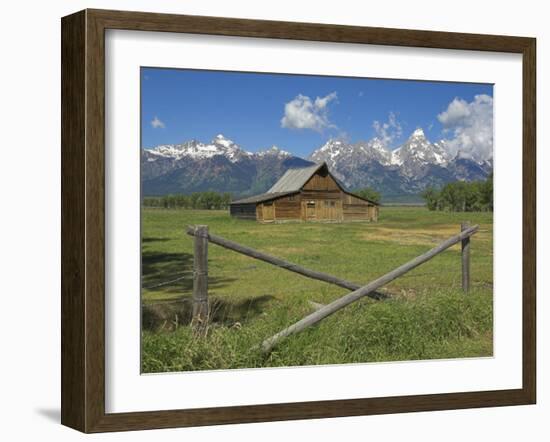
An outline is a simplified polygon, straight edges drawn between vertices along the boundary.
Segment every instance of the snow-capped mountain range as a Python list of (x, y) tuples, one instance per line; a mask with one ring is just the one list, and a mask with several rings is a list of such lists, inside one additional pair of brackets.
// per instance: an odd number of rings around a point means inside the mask
[(374, 138), (369, 141), (352, 144), (347, 144), (337, 140), (330, 140), (320, 148), (314, 151), (310, 157), (314, 162), (326, 161), (333, 169), (338, 169), (342, 162), (352, 161), (365, 162), (376, 161), (385, 167), (399, 166), (405, 175), (414, 176), (417, 168), (427, 164), (437, 165), (445, 167), (454, 159), (446, 148), (445, 140), (434, 143), (428, 141), (422, 129), (416, 129), (402, 146), (392, 151), (387, 148), (380, 139)]
[(203, 143), (195, 140), (173, 145), (163, 145), (150, 149), (142, 149), (141, 161), (142, 189), (144, 195), (160, 195), (172, 193), (187, 193), (210, 190), (232, 193), (239, 196), (265, 192), (290, 167), (304, 167), (312, 163), (297, 157), (275, 146), (254, 153), (246, 151), (231, 140), (219, 134), (209, 143)]
[(419, 128), (414, 131), (405, 143), (392, 151), (378, 138), (352, 144), (339, 140), (331, 140), (317, 149), (306, 159), (299, 158), (275, 146), (253, 153), (245, 150), (231, 140), (219, 134), (209, 143), (203, 143), (196, 140), (187, 141), (181, 144), (155, 146), (151, 149), (142, 149), (142, 171), (143, 191), (145, 195), (156, 195), (170, 193), (187, 193), (204, 190), (227, 191), (239, 196), (265, 192), (288, 168), (304, 166), (325, 161), (334, 175), (351, 190), (367, 186), (375, 188), (385, 196), (413, 195), (420, 193), (427, 185), (438, 185), (457, 180), (471, 181), (484, 178), (492, 171), (492, 158), (475, 159), (461, 153), (451, 154), (445, 139), (432, 144), (426, 137), (423, 130)]
[(248, 152), (242, 149), (230, 139), (225, 138), (223, 134), (218, 134), (210, 143), (206, 144), (195, 140), (191, 140), (180, 144), (160, 145), (152, 149), (145, 151), (149, 154), (148, 161), (153, 162), (160, 158), (168, 158), (176, 161), (186, 157), (195, 160), (210, 158), (219, 155), (226, 156), (233, 164), (246, 158), (260, 157), (271, 154), (275, 154), (278, 156), (291, 156), (291, 154), (274, 146), (268, 149), (255, 153)]

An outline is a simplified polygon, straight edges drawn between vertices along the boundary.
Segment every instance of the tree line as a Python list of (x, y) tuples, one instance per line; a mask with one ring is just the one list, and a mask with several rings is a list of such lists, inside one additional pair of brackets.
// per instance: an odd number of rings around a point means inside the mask
[(372, 188), (368, 187), (365, 188), (360, 189), (356, 189), (353, 193), (363, 198), (365, 198), (375, 203), (380, 203), (381, 199), (381, 194), (377, 191)]
[(484, 181), (479, 181), (467, 182), (459, 181), (446, 184), (440, 189), (431, 186), (425, 189), (422, 195), (429, 210), (439, 210), (457, 212), (493, 211), (493, 177), (492, 174)]
[[(205, 191), (203, 192), (197, 192), (189, 194), (172, 194), (161, 196), (147, 196), (143, 198), (143, 206), (157, 208), (178, 208), (191, 209), (214, 210), (221, 210), (228, 209), (232, 199), (231, 193), (223, 193), (212, 191)], [(380, 193), (371, 188), (363, 188), (353, 193), (377, 203), (380, 201), (381, 197)]]
[(228, 208), (232, 198), (230, 193), (222, 193), (211, 191), (205, 191), (203, 192), (196, 192), (188, 195), (182, 194), (171, 194), (163, 196), (157, 196), (153, 197), (149, 196), (143, 198), (143, 207), (170, 208), (199, 209), (208, 210), (220, 210)]

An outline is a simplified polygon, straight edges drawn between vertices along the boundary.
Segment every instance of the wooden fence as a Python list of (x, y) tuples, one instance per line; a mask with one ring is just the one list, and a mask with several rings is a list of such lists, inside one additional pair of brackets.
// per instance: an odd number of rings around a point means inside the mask
[(461, 242), (462, 284), (462, 289), (466, 294), (470, 289), (470, 237), (478, 231), (479, 225), (471, 226), (465, 222), (461, 224), (460, 233), (445, 240), (432, 249), (363, 286), (328, 274), (312, 270), (209, 233), (207, 225), (188, 226), (186, 233), (194, 237), (193, 308), (193, 319), (192, 324), (197, 334), (201, 335), (205, 333), (209, 318), (208, 299), (208, 273), (207, 268), (208, 242), (221, 246), (228, 249), (310, 278), (327, 282), (353, 291), (326, 305), (316, 304), (314, 312), (269, 338), (264, 340), (261, 346), (262, 351), (269, 352), (284, 338), (297, 333), (318, 322), (346, 306), (366, 296), (379, 300), (386, 297), (375, 291), (383, 286), (426, 262), (457, 243)]

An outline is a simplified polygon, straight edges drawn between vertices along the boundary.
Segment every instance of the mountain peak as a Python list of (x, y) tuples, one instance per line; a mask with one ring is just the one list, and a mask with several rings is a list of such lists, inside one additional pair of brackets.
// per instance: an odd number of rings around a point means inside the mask
[(281, 157), (292, 156), (292, 154), (282, 149), (275, 145), (272, 145), (270, 148), (264, 149), (257, 152), (257, 155), (261, 156), (270, 155), (280, 156)]
[(419, 127), (413, 132), (410, 138), (425, 138), (425, 134), (422, 128)]
[(420, 174), (423, 168), (430, 165), (446, 166), (451, 159), (446, 149), (444, 142), (431, 143), (426, 137), (422, 128), (417, 128), (411, 135), (407, 141), (399, 148), (393, 151), (392, 156), (392, 163), (401, 167), (403, 173), (408, 176), (416, 176)]
[(388, 149), (386, 145), (380, 138), (376, 137), (369, 141), (370, 146), (378, 150), (384, 151), (388, 151)]
[(331, 138), (319, 149), (322, 150), (328, 150), (333, 148), (334, 147), (343, 145), (341, 141), (336, 139)]
[(358, 165), (373, 161), (377, 162), (382, 165), (388, 165), (390, 160), (391, 154), (382, 141), (376, 138), (369, 141), (362, 141), (352, 144), (346, 142), (338, 139), (330, 139), (322, 146), (316, 150), (310, 155), (309, 159), (317, 163), (326, 162), (332, 170), (352, 169)]
[(228, 147), (234, 145), (235, 143), (231, 140), (227, 138), (222, 134), (220, 133), (219, 135), (218, 133), (212, 141), (212, 143), (221, 145), (225, 147)]

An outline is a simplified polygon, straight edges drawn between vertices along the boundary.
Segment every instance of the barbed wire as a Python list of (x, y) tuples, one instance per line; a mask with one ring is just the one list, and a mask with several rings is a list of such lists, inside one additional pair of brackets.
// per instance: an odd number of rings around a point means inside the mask
[(186, 272), (182, 274), (184, 276), (181, 276), (175, 279), (158, 283), (154, 285), (143, 287), (142, 288), (147, 290), (171, 284), (182, 280), (188, 278), (188, 276), (193, 273), (191, 272)]

